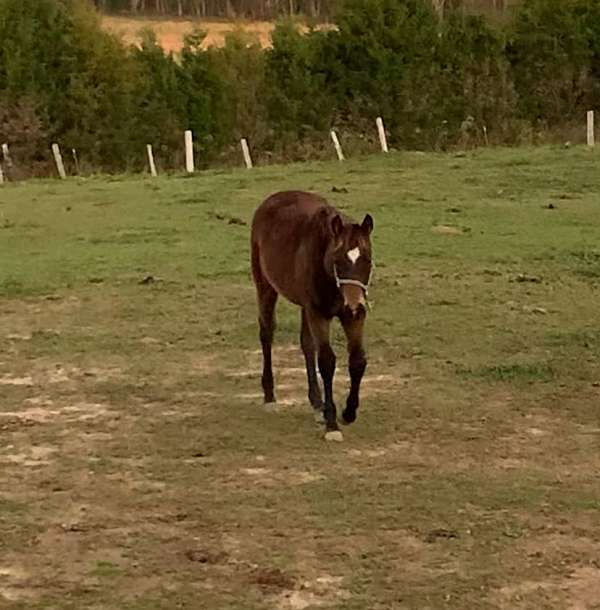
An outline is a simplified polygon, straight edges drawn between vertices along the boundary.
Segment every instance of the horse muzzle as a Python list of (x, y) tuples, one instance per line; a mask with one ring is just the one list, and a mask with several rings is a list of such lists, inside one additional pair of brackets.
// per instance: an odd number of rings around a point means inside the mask
[(349, 284), (343, 284), (341, 287), (341, 291), (344, 303), (344, 307), (350, 311), (353, 317), (357, 317), (366, 313), (368, 306), (365, 291), (360, 286)]
[(357, 279), (343, 277), (339, 277), (336, 266), (334, 263), (333, 269), (336, 285), (343, 297), (344, 304), (344, 308), (349, 310), (353, 317), (357, 317), (361, 312), (364, 315), (369, 308), (369, 304), (367, 299), (368, 293), (368, 280), (364, 283)]

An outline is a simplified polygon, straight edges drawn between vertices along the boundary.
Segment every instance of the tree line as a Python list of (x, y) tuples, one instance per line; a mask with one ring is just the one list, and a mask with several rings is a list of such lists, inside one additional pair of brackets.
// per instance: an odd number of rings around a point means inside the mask
[(248, 34), (232, 33), (222, 48), (202, 48), (204, 33), (198, 30), (188, 36), (179, 55), (165, 53), (150, 30), (145, 32), (140, 46), (126, 46), (115, 36), (103, 30), (99, 13), (88, 0), (0, 0), (0, 141), (9, 143), (17, 167), (47, 175), (50, 143), (59, 142), (64, 150), (77, 149), (82, 168), (109, 171), (139, 170), (146, 165), (146, 144), (152, 144), (160, 168), (183, 167), (183, 130), (193, 129), (199, 165), (240, 163), (239, 139), (247, 138), (256, 161), (313, 159), (333, 156), (328, 130), (335, 127), (347, 154), (377, 150), (376, 116), (384, 117), (390, 147), (441, 150), (485, 144), (516, 144), (571, 139), (584, 132), (585, 111), (598, 106), (600, 91), (600, 0), (522, 0), (510, 21), (499, 23), (455, 7), (446, 7), (442, 16), (431, 0), (345, 0), (335, 15), (337, 28), (300, 33), (292, 20), (280, 22), (274, 31), (271, 48), (264, 49)]
[(337, 0), (95, 0), (96, 7), (105, 12), (138, 15), (150, 15), (188, 17), (214, 17), (231, 19), (240, 17), (258, 20), (270, 20), (286, 15), (303, 15), (315, 18), (326, 19), (331, 16), (337, 4)]
[[(322, 20), (331, 18), (340, 6), (340, 0), (94, 0), (96, 7), (105, 12), (139, 15), (152, 15), (186, 17), (207, 17), (265, 19), (269, 20), (284, 16), (302, 15)], [(472, 11), (497, 12), (503, 13), (513, 4), (515, 0), (432, 0), (434, 9), (441, 15), (457, 9)]]

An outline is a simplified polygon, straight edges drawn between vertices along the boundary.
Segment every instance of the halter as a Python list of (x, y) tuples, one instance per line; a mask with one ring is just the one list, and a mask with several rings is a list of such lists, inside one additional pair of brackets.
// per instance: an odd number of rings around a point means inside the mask
[(358, 280), (347, 278), (342, 278), (338, 277), (337, 268), (334, 262), (333, 269), (335, 282), (338, 289), (343, 285), (352, 285), (360, 287), (364, 291), (366, 306), (370, 311), (371, 307), (368, 298), (368, 281), (370, 281), (370, 277), (366, 284)]

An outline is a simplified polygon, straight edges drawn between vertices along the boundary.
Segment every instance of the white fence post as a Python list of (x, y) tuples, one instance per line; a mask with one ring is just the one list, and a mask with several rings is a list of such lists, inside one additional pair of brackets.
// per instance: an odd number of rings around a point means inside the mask
[(54, 143), (52, 146), (52, 150), (55, 161), (59, 175), (61, 179), (66, 179), (66, 174), (60, 149), (58, 144)]
[(193, 136), (191, 130), (185, 130), (185, 146), (186, 166), (186, 170), (189, 174), (194, 172), (194, 165), (193, 142)]
[(591, 147), (595, 147), (594, 126), (594, 112), (595, 111), (591, 110), (587, 112), (587, 145)]
[(78, 157), (77, 152), (75, 148), (74, 147), (71, 151), (75, 167), (75, 171), (78, 176), (80, 174), (80, 170)]
[(2, 153), (3, 157), (6, 167), (7, 170), (10, 170), (13, 164), (12, 165), (12, 160), (10, 156), (9, 147), (7, 143), (3, 143), (1, 149), (2, 147)]
[(151, 144), (147, 144), (147, 152), (149, 164), (151, 175), (153, 177), (157, 177), (157, 172), (154, 159), (153, 153), (153, 149)]
[(253, 166), (247, 141), (244, 137), (241, 140), (241, 146), (243, 154), (245, 164), (247, 169), (252, 169)]
[(378, 131), (381, 148), (384, 153), (389, 152), (388, 149), (385, 131), (383, 122), (382, 117), (376, 117), (376, 123)]
[(344, 156), (337, 136), (336, 132), (333, 130), (330, 131), (331, 136), (338, 158), (339, 162), (344, 160)]

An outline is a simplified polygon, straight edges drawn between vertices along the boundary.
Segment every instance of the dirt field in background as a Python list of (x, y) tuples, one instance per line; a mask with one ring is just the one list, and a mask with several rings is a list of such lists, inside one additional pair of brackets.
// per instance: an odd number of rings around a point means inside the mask
[(226, 34), (239, 29), (255, 36), (263, 47), (268, 47), (271, 43), (271, 33), (275, 26), (273, 22), (251, 21), (181, 20), (171, 20), (151, 19), (105, 16), (102, 21), (107, 30), (120, 34), (125, 42), (129, 44), (136, 44), (140, 40), (139, 33), (142, 28), (149, 27), (155, 31), (162, 46), (168, 52), (178, 52), (182, 49), (184, 36), (191, 32), (195, 27), (199, 26), (209, 32), (204, 42), (204, 47), (215, 46), (223, 46)]

